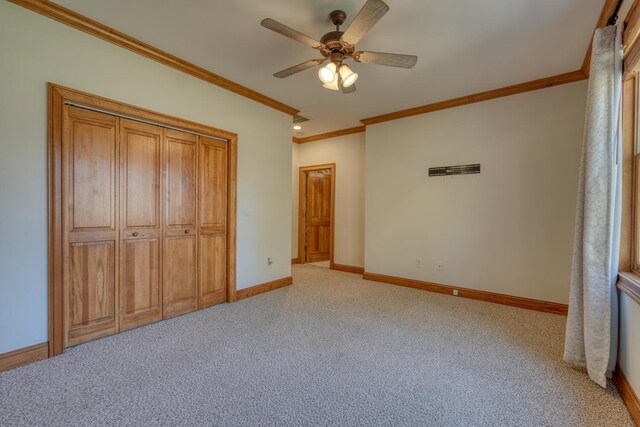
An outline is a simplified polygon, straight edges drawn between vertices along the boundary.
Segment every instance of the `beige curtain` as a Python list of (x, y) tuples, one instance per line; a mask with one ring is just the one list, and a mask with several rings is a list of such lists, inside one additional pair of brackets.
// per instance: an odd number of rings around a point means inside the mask
[(586, 367), (590, 378), (601, 386), (606, 388), (607, 376), (613, 370), (616, 358), (618, 321), (616, 284), (618, 269), (621, 197), (620, 187), (621, 177), (619, 134), (620, 103), (622, 76), (622, 57), (621, 26), (607, 26), (596, 31), (593, 42), (582, 158), (579, 186), (569, 309), (566, 331), (564, 360), (572, 364)]

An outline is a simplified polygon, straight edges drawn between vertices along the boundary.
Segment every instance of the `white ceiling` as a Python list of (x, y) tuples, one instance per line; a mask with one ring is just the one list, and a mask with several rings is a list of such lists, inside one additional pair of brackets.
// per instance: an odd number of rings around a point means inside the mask
[(366, 0), (55, 0), (59, 4), (250, 88), (299, 109), (310, 121), (303, 124), (304, 136), (357, 126), (360, 119), (579, 69), (605, 0), (386, 0), (391, 9), (356, 47), (361, 50), (415, 54), (420, 58), (412, 70), (361, 64), (349, 65), (360, 74), (357, 93), (346, 95), (322, 88), (315, 67), (285, 79), (273, 78), (274, 72), (319, 56), (316, 51), (260, 26), (262, 18), (270, 17), (317, 39), (334, 28), (328, 19), (329, 11), (342, 8), (347, 14), (346, 27)]

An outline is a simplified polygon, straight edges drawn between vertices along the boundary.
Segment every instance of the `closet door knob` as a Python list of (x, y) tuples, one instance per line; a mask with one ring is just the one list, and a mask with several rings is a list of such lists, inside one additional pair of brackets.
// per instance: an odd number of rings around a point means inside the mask
[(189, 234), (190, 230), (189, 229), (185, 229), (184, 233), (185, 231), (185, 234)]
[(132, 235), (134, 237), (136, 237), (140, 234), (137, 232), (133, 232)]

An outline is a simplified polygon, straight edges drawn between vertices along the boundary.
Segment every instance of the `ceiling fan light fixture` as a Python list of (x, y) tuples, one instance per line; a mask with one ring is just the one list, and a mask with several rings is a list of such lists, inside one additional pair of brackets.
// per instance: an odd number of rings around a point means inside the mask
[(331, 84), (336, 78), (336, 63), (331, 62), (323, 67), (318, 71), (318, 76), (323, 83), (327, 84)]
[(357, 63), (380, 65), (410, 69), (415, 66), (418, 58), (414, 55), (364, 51), (357, 50), (356, 46), (360, 41), (389, 10), (389, 6), (382, 0), (367, 0), (345, 31), (340, 31), (340, 26), (345, 23), (347, 15), (343, 10), (334, 10), (329, 15), (329, 20), (336, 26), (335, 31), (330, 31), (317, 40), (270, 18), (263, 19), (260, 24), (268, 29), (316, 50), (322, 54), (323, 58), (313, 59), (275, 73), (275, 77), (284, 78), (311, 68), (323, 65), (328, 59), (330, 63), (318, 70), (318, 76), (324, 87), (333, 90), (341, 90), (345, 94), (350, 94), (356, 91), (355, 83), (359, 75), (348, 68), (342, 61), (351, 59)]
[(336, 73), (333, 81), (323, 84), (323, 87), (332, 90), (336, 90), (336, 91), (340, 90), (339, 85), (338, 79), (338, 75)]
[(347, 65), (342, 65), (339, 69), (339, 73), (342, 80), (342, 84), (345, 88), (350, 86), (354, 84), (358, 78), (358, 73), (353, 72)]

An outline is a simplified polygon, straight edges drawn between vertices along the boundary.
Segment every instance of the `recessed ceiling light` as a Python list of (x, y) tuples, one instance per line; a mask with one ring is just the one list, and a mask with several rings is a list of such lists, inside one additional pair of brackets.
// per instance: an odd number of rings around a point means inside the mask
[(303, 128), (299, 125), (294, 125), (293, 128), (295, 130), (300, 130)]

